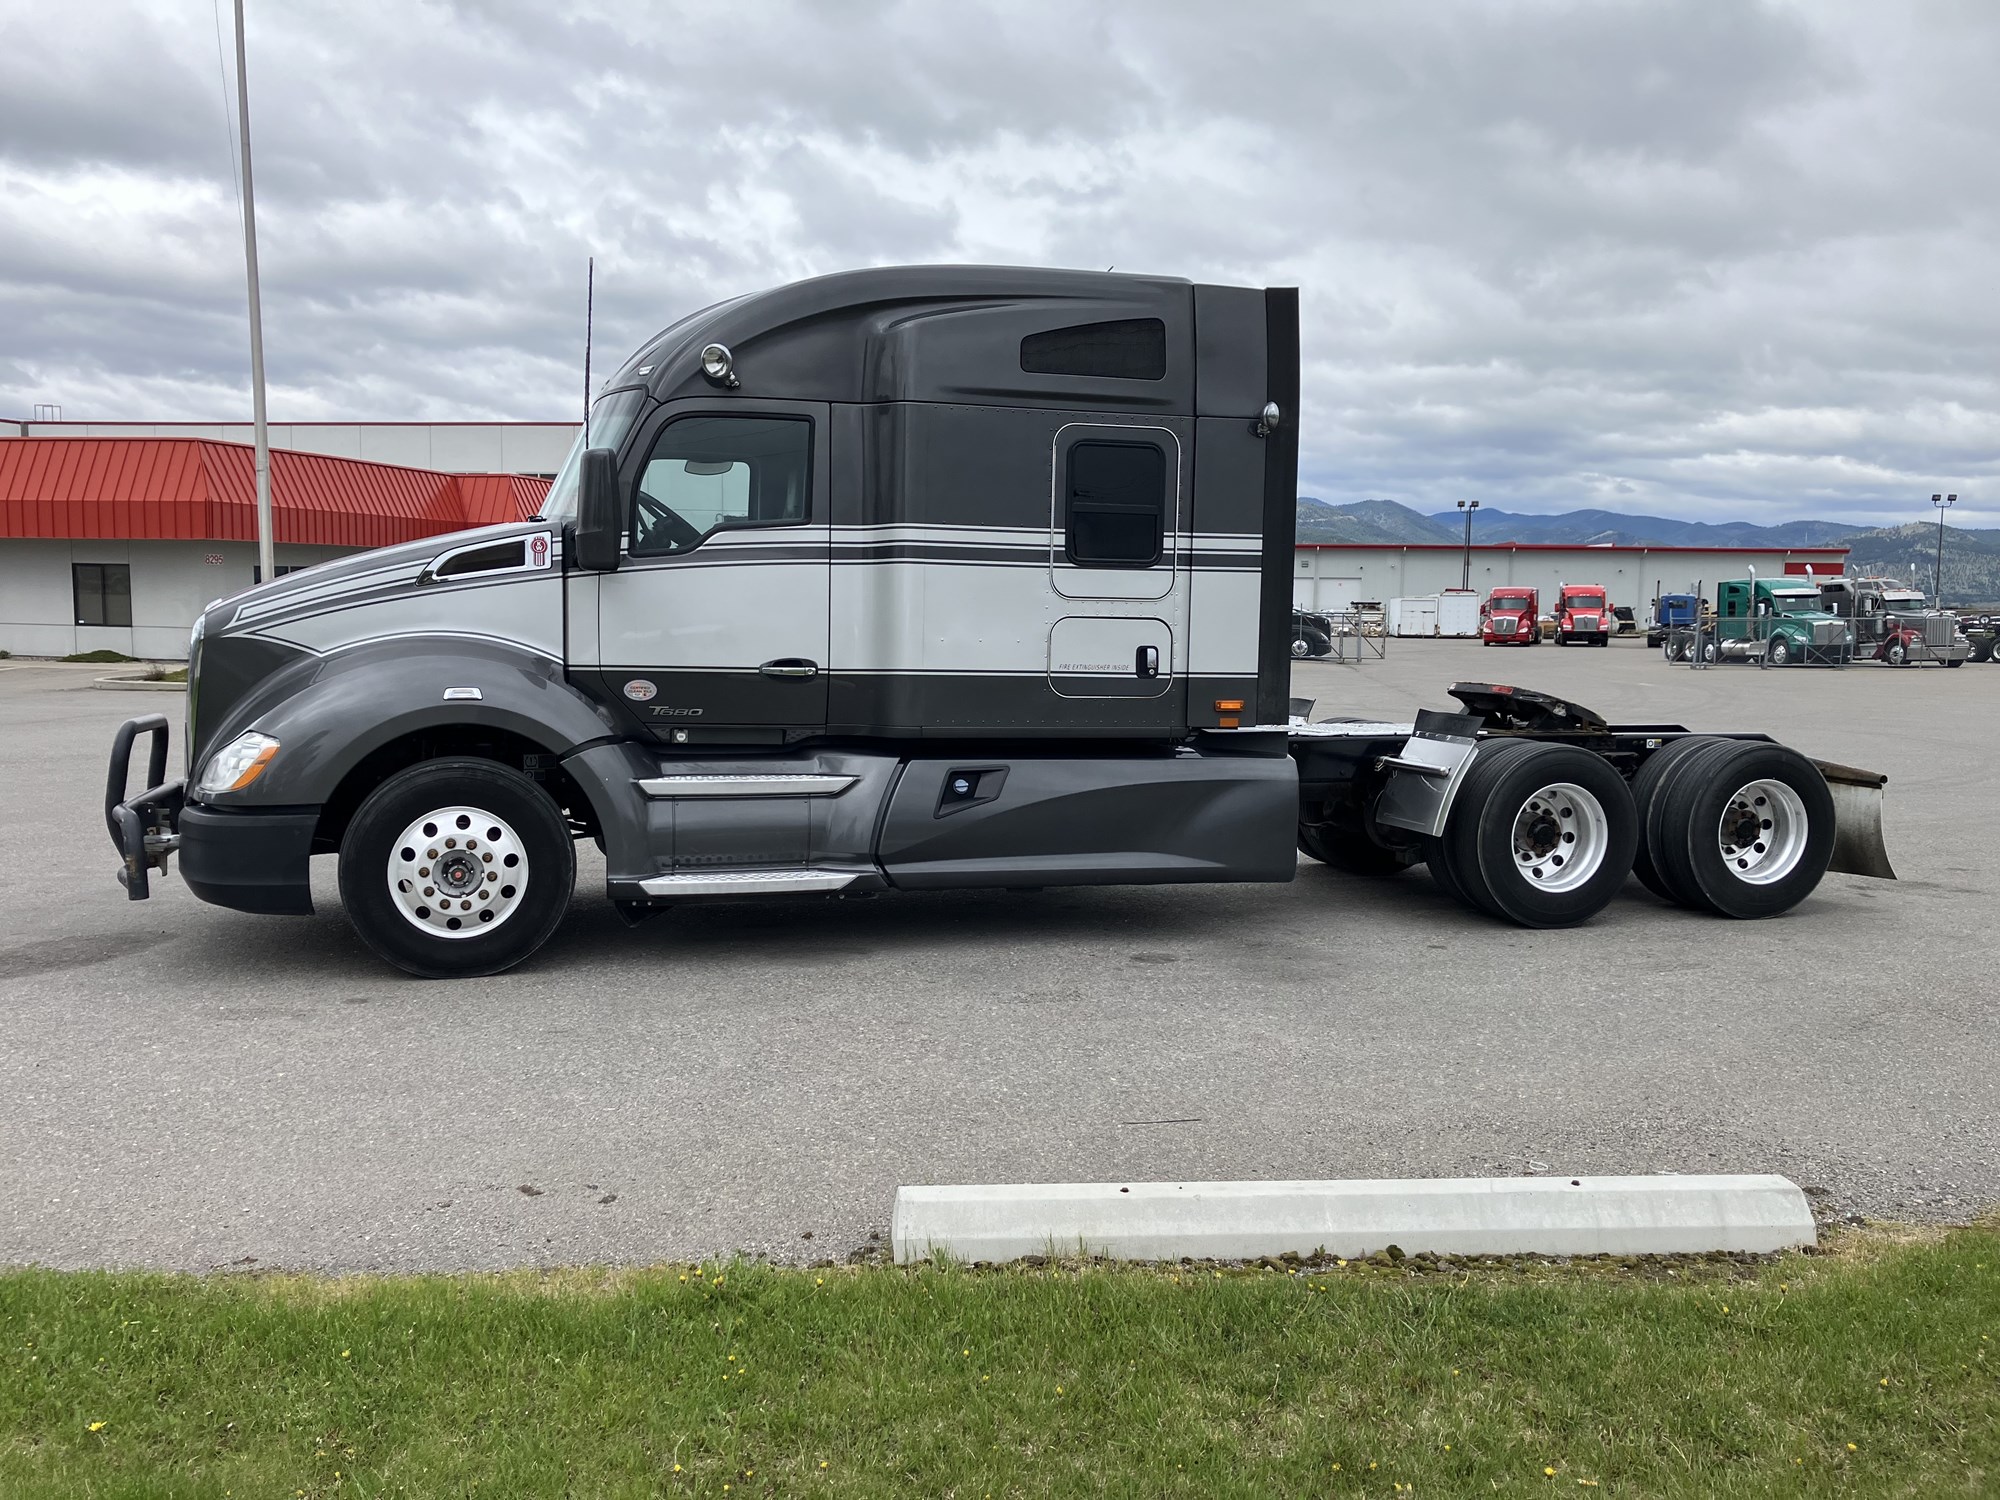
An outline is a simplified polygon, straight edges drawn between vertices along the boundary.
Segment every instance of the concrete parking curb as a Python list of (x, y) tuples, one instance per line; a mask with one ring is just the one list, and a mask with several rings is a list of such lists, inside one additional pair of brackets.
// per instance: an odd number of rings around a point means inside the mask
[(1800, 1187), (1777, 1175), (1567, 1177), (1331, 1181), (923, 1186), (898, 1188), (892, 1226), (893, 1258), (906, 1264), (938, 1251), (962, 1261), (1002, 1262), (1036, 1254), (1089, 1255), (1144, 1261), (1191, 1259), (1241, 1260), (1290, 1252), (1359, 1258), (1394, 1245), (1406, 1253), (1587, 1255), (1682, 1254), (1718, 1251), (1765, 1253), (1816, 1243), (1814, 1220)]

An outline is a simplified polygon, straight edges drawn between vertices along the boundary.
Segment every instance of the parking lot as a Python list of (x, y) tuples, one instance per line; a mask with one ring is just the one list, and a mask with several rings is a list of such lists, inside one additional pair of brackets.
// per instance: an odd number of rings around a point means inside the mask
[(1458, 678), (1512, 681), (1573, 697), (1617, 718), (1767, 730), (1813, 754), (1887, 772), (1894, 885), (1833, 876), (1793, 915), (1736, 925), (1667, 908), (1637, 886), (1585, 930), (1524, 933), (1465, 914), (1420, 871), (1374, 883), (1306, 862), (1292, 885), (881, 896), (683, 909), (628, 931), (601, 894), (600, 861), (586, 845), (571, 918), (528, 967), (492, 980), (447, 984), (407, 980), (369, 956), (341, 920), (330, 861), (317, 861), (317, 917), (257, 918), (201, 905), (173, 876), (146, 905), (123, 900), (99, 807), (110, 732), (127, 715), (180, 708), (175, 696), (91, 689), (95, 669), (0, 662), (0, 893), (0, 1262), (412, 1270), (654, 1260), (732, 1251), (837, 1260), (885, 1235), (895, 1186), (915, 1182), (1777, 1170), (1808, 1186), (1828, 1212), (1952, 1221), (2000, 1200), (2000, 1075), (1990, 855), (2000, 823), (1983, 757), (2000, 727), (2000, 669), (1687, 670), (1642, 649), (1498, 651), (1462, 642), (1393, 642), (1384, 662), (1300, 665), (1294, 687), (1328, 713), (1405, 718)]

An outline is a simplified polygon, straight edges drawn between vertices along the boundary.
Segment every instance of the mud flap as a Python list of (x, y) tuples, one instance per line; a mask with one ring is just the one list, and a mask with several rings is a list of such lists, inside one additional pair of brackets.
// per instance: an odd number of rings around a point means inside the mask
[(1882, 828), (1883, 789), (1887, 775), (1818, 760), (1812, 762), (1821, 773), (1833, 797), (1836, 825), (1835, 844), (1828, 867), (1829, 872), (1892, 880), (1897, 879), (1885, 847)]

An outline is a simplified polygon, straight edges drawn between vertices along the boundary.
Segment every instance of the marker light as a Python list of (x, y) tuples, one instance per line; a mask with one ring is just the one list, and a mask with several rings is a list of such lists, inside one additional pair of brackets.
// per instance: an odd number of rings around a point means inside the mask
[(1236, 699), (1219, 699), (1214, 702), (1215, 711), (1219, 713), (1240, 713), (1244, 708), (1244, 700)]
[(248, 731), (212, 756), (199, 783), (199, 790), (205, 794), (239, 791), (249, 786), (263, 773), (280, 748), (279, 740), (255, 731)]

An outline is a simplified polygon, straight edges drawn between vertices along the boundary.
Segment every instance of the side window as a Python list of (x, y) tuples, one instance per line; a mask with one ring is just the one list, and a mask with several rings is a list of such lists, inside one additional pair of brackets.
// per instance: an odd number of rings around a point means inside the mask
[(1169, 480), (1167, 455), (1153, 443), (1126, 441), (1081, 441), (1069, 448), (1065, 481), (1065, 553), (1070, 564), (1091, 568), (1148, 568), (1158, 563), (1163, 556)]
[(127, 564), (105, 563), (73, 563), (73, 588), (76, 625), (128, 627), (132, 624), (130, 572)]
[(656, 556), (688, 551), (719, 530), (797, 524), (809, 519), (812, 424), (803, 418), (736, 416), (690, 416), (673, 421), (661, 430), (642, 473), (633, 514), (631, 555)]

